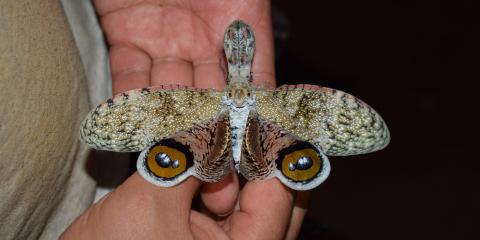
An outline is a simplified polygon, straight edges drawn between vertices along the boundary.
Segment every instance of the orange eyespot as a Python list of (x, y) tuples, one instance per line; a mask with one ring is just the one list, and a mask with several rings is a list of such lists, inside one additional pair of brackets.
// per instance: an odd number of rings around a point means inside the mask
[(282, 162), (281, 170), (284, 175), (288, 178), (296, 182), (299, 181), (308, 181), (313, 179), (321, 170), (322, 162), (316, 150), (309, 148), (305, 149), (297, 150), (285, 155)]
[(191, 153), (182, 149), (184, 146), (178, 143), (174, 142), (173, 147), (172, 144), (169, 140), (168, 142), (161, 142), (150, 149), (146, 158), (146, 165), (149, 171), (156, 176), (162, 178), (166, 180), (175, 178), (185, 172), (191, 165)]
[(283, 149), (279, 152), (279, 156), (276, 162), (277, 168), (281, 173), (284, 177), (294, 182), (304, 182), (306, 183), (311, 181), (318, 177), (323, 167), (323, 160), (322, 156), (319, 151), (315, 146), (308, 142), (304, 141), (298, 141)]

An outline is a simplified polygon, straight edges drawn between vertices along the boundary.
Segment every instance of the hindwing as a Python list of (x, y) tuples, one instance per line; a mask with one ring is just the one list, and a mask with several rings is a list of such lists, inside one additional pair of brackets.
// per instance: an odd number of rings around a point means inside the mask
[(277, 177), (283, 183), (289, 187), (296, 190), (306, 190), (311, 189), (319, 185), (328, 177), (330, 170), (330, 164), (327, 158), (319, 147), (299, 139), (291, 133), (271, 122), (265, 120), (254, 111), (251, 111), (249, 116), (246, 127), (245, 135), (242, 146), (242, 159), (240, 162), (239, 171), (248, 181), (255, 181), (264, 180), (273, 177)]
[(150, 182), (156, 185), (166, 187), (172, 186), (177, 184), (184, 180), (189, 176), (194, 176), (205, 182), (215, 182), (220, 180), (230, 173), (233, 168), (233, 160), (231, 148), (229, 121), (228, 113), (222, 112), (218, 117), (202, 124), (197, 124), (188, 130), (179, 132), (170, 138), (163, 139), (155, 143), (143, 151), (140, 155), (137, 161), (137, 168), (140, 174)]

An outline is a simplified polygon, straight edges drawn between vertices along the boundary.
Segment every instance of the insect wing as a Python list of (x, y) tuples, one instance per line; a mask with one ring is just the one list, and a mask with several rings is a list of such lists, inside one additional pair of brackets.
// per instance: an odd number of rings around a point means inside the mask
[(153, 143), (182, 131), (189, 129), (196, 123), (201, 123), (216, 117), (220, 112), (223, 93), (210, 90), (205, 90), (165, 86), (160, 87), (139, 89), (121, 93), (101, 104), (91, 111), (84, 120), (80, 129), (80, 136), (83, 141), (95, 149), (124, 152), (141, 151)]
[(251, 111), (247, 123), (243, 144), (242, 159), (240, 163), (239, 170), (246, 179), (250, 181), (255, 181), (267, 179), (273, 177), (278, 177), (280, 181), (289, 187), (296, 190), (309, 190), (319, 185), (328, 177), (330, 170), (330, 165), (328, 159), (319, 148), (305, 141), (300, 140), (292, 134), (273, 123), (265, 120), (255, 112)]
[(302, 140), (321, 147), (326, 155), (341, 156), (360, 154), (376, 151), (385, 147), (391, 138), (387, 126), (378, 113), (365, 103), (351, 95), (334, 89), (310, 85), (286, 85), (271, 91), (255, 91), (257, 103), (257, 110), (261, 117), (269, 121), (276, 123)]
[(233, 166), (233, 159), (231, 149), (231, 145), (228, 113), (223, 112), (216, 118), (205, 123), (196, 125), (189, 129), (178, 133), (171, 138), (162, 139), (146, 149), (141, 153), (137, 161), (137, 168), (141, 176), (150, 182), (158, 186), (167, 187), (173, 186), (181, 182), (190, 176), (194, 176), (205, 182), (215, 182), (220, 180), (230, 173)]

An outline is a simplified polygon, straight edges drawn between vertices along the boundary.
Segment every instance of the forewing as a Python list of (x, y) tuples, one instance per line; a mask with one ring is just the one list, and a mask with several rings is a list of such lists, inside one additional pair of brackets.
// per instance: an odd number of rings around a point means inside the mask
[(280, 181), (289, 187), (296, 190), (306, 190), (311, 189), (319, 185), (327, 178), (330, 171), (330, 165), (328, 159), (319, 148), (305, 141), (300, 140), (295, 136), (274, 123), (265, 120), (254, 111), (251, 111), (249, 116), (246, 127), (245, 135), (242, 147), (242, 158), (239, 169), (243, 176), (250, 181), (255, 181), (267, 179), (273, 177), (278, 177)]
[(379, 150), (383, 148), (389, 143), (390, 135), (387, 126), (378, 113), (365, 103), (351, 95), (334, 89), (310, 85), (288, 85), (269, 91), (258, 90), (254, 92), (257, 102), (257, 110), (261, 117), (269, 121), (276, 123), (302, 140), (310, 142), (321, 147), (325, 154), (339, 156), (361, 154)]
[(180, 131), (188, 130), (196, 123), (201, 123), (216, 117), (219, 113), (221, 108), (221, 100), (224, 93), (208, 90), (193, 89), (183, 87), (159, 86), (161, 87), (139, 89), (121, 93), (101, 104), (91, 111), (84, 120), (80, 130), (81, 139), (91, 147), (101, 150), (117, 151), (124, 152), (141, 151), (148, 146), (164, 138), (169, 137)]
[(191, 128), (185, 131), (181, 131), (170, 138), (162, 139), (146, 149), (141, 153), (137, 161), (137, 168), (141, 176), (150, 182), (158, 186), (167, 187), (173, 186), (183, 181), (189, 176), (194, 176), (203, 181), (210, 182), (215, 182), (220, 180), (230, 173), (233, 166), (233, 161), (231, 147), (228, 113), (222, 112), (218, 117), (209, 121), (200, 124), (196, 124)]

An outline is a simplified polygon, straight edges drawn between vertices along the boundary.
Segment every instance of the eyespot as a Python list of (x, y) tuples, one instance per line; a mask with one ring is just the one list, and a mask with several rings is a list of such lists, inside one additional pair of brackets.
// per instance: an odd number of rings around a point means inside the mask
[(288, 178), (295, 182), (309, 181), (318, 174), (321, 169), (322, 165), (322, 161), (320, 158), (318, 153), (314, 149), (310, 148), (306, 148), (304, 149), (296, 150), (290, 153), (285, 155), (282, 161), (281, 172)]
[(193, 154), (188, 146), (180, 143), (172, 139), (164, 139), (145, 150), (141, 154), (137, 162), (137, 169), (142, 176), (150, 182), (158, 186), (169, 187), (174, 185), (182, 181), (191, 175), (188, 171), (193, 164)]
[(330, 164), (327, 157), (322, 152), (319, 148), (305, 141), (298, 141), (293, 144), (283, 149), (279, 152), (279, 156), (276, 162), (277, 171), (276, 175), (280, 180), (283, 183), (289, 187), (296, 190), (309, 190), (319, 185), (328, 177), (330, 170)]
[(170, 179), (175, 177), (184, 172), (185, 172), (187, 165), (187, 160), (185, 154), (174, 148), (160, 145), (161, 146), (155, 146), (150, 150), (148, 154), (146, 163), (148, 168), (155, 176), (166, 179)]

